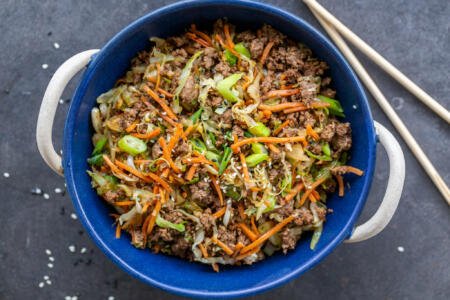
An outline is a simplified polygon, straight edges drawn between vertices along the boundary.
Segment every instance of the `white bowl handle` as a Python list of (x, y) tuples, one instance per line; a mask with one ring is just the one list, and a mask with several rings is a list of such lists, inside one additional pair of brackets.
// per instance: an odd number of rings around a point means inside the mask
[(61, 158), (54, 149), (52, 141), (52, 128), (55, 115), (59, 100), (66, 86), (71, 79), (88, 64), (93, 54), (97, 53), (100, 49), (92, 49), (76, 54), (64, 62), (56, 71), (52, 77), (48, 85), (43, 98), (38, 116), (36, 134), (37, 146), (42, 157), (49, 167), (54, 171), (63, 177), (63, 171)]
[(386, 151), (389, 161), (389, 165), (390, 171), (386, 191), (383, 199), (376, 213), (367, 221), (363, 224), (356, 227), (349, 238), (344, 242), (349, 243), (359, 242), (370, 238), (378, 234), (386, 227), (392, 218), (397, 208), (402, 192), (405, 176), (405, 161), (402, 149), (392, 133), (379, 123), (374, 122), (376, 131), (378, 135), (379, 141)]

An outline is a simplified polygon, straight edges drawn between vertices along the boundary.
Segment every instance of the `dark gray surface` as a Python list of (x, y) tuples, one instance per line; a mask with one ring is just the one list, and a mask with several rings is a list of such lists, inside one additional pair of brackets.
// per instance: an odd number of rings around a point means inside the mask
[[(171, 1), (23, 1), (3, 0), (0, 4), (0, 27), (2, 34), (0, 46), (0, 187), (1, 191), (0, 270), (0, 299), (62, 299), (68, 295), (78, 295), (78, 299), (107, 299), (109, 295), (119, 299), (174, 299), (174, 296), (148, 286), (126, 274), (106, 258), (93, 244), (78, 221), (69, 218), (73, 208), (69, 197), (55, 194), (54, 188), (63, 188), (65, 182), (48, 168), (38, 154), (35, 139), (35, 125), (42, 96), (51, 75), (64, 60), (79, 51), (100, 47), (122, 28), (140, 16)], [(319, 265), (298, 279), (282, 287), (254, 298), (259, 299), (285, 298), (340, 299), (450, 299), (450, 225), (449, 208), (403, 142), (407, 168), (406, 184), (400, 206), (391, 223), (379, 236), (357, 244), (340, 246)], [(449, 89), (450, 45), (449, 23), (450, 5), (447, 0), (414, 1), (339, 1), (323, 0), (322, 4), (444, 105), (450, 107)], [(448, 156), (450, 146), (449, 127), (366, 59), (361, 59), (446, 180), (450, 183), (450, 167)], [(368, 218), (375, 210), (381, 199), (386, 185), (387, 165), (385, 153), (379, 149), (376, 174), (368, 202), (360, 220)], [(300, 16), (319, 27), (308, 10), (299, 0), (285, 1), (269, 1)], [(58, 111), (54, 131), (55, 146), (60, 149), (64, 119), (68, 104), (63, 104)], [(374, 118), (392, 129), (391, 125), (375, 103), (371, 101)], [(31, 195), (29, 190), (37, 185), (50, 195), (50, 199)], [(44, 249), (50, 249), (55, 260), (53, 269), (47, 268), (48, 258)], [(64, 99), (69, 99), (77, 82), (78, 76), (65, 92)], [(38, 286), (44, 275), (49, 275), (53, 285)], [(68, 252), (68, 245), (75, 245), (77, 253)], [(88, 253), (80, 254), (81, 247), (87, 247)], [(54, 42), (61, 44), (59, 50), (53, 47)], [(396, 249), (400, 246), (405, 247), (403, 254)], [(41, 64), (49, 64), (48, 70), (42, 69)], [(10, 178), (3, 177), (3, 172), (10, 172)]]

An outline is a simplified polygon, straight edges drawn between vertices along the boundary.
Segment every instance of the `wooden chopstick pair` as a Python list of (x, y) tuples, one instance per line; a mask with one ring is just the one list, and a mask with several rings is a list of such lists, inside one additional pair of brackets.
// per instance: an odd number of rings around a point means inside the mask
[(424, 152), (386, 98), (351, 50), (341, 36), (340, 33), (357, 48), (395, 79), (416, 97), (448, 123), (450, 123), (450, 112), (442, 106), (435, 100), (391, 64), (372, 48), (350, 30), (322, 6), (314, 0), (303, 0), (342, 53), (346, 58), (366, 87), (380, 106), (404, 140), (412, 152), (443, 196), (450, 206), (450, 190), (442, 178)]

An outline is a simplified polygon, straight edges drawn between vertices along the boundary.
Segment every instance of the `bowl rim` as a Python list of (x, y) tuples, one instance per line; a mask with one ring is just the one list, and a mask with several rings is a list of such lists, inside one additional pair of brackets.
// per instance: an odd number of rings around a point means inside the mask
[(180, 288), (154, 279), (150, 276), (138, 271), (128, 264), (103, 241), (100, 235), (89, 221), (80, 200), (81, 196), (75, 188), (75, 177), (73, 173), (71, 152), (75, 118), (76, 113), (90, 81), (97, 67), (102, 61), (116, 46), (120, 44), (123, 37), (134, 31), (150, 19), (162, 13), (170, 13), (187, 8), (198, 7), (205, 5), (223, 5), (267, 11), (285, 18), (297, 27), (302, 27), (317, 39), (339, 62), (352, 79), (349, 84), (356, 86), (359, 96), (366, 105), (360, 107), (367, 116), (373, 121), (366, 95), (362, 86), (352, 69), (339, 51), (324, 35), (303, 19), (291, 13), (267, 3), (262, 3), (246, 0), (190, 0), (167, 5), (152, 11), (140, 17), (128, 25), (111, 38), (92, 59), (83, 75), (76, 89), (68, 112), (64, 130), (63, 153), (63, 164), (68, 191), (79, 217), (87, 231), (96, 244), (114, 263), (133, 276), (151, 285), (172, 293), (184, 296), (205, 298), (218, 297), (223, 298), (247, 296), (265, 291), (279, 286), (295, 278), (310, 269), (324, 258), (346, 238), (351, 234), (354, 224), (365, 204), (372, 180), (374, 170), (376, 141), (375, 131), (373, 124), (367, 128), (369, 141), (373, 139), (373, 147), (369, 147), (368, 152), (369, 161), (365, 175), (367, 179), (364, 184), (354, 209), (342, 230), (312, 259), (303, 265), (293, 268), (289, 273), (270, 282), (247, 288), (237, 290), (214, 292), (203, 290)]

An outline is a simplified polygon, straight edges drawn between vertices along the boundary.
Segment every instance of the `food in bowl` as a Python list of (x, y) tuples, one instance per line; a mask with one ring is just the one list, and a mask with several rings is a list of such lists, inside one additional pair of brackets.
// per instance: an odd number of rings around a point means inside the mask
[(310, 246), (313, 250), (320, 237), (327, 212), (326, 201), (331, 193), (344, 194), (343, 174), (349, 172), (362, 176), (364, 171), (346, 165), (352, 142), (350, 124), (340, 120), (345, 115), (326, 74), (327, 64), (314, 58), (308, 48), (291, 40), (267, 24), (256, 31), (237, 32), (236, 28), (224, 20), (217, 20), (210, 35), (193, 25), (182, 35), (165, 39), (150, 38), (154, 45), (151, 50), (142, 52), (132, 61), (130, 70), (117, 83), (115, 87), (97, 98), (98, 106), (91, 110), (94, 150), (88, 161), (93, 185), (99, 195), (117, 211), (112, 215), (117, 225), (116, 236), (120, 238), (121, 230), (128, 232), (135, 247), (151, 250), (211, 265), (216, 271), (219, 264), (251, 264), (281, 250), (285, 253), (295, 248), (303, 232), (313, 231)]

